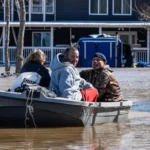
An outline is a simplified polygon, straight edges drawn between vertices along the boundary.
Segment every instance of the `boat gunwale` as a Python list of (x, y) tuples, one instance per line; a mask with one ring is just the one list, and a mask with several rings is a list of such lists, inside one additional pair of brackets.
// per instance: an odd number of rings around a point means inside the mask
[[(53, 98), (51, 97), (47, 97), (42, 93), (40, 93), (40, 98), (32, 98), (33, 101), (49, 103), (52, 102), (50, 103), (63, 104), (68, 105), (89, 107), (104, 108), (111, 108), (114, 107), (112, 108), (120, 107), (118, 108), (125, 107), (131, 107), (133, 104), (133, 102), (129, 100), (125, 100), (117, 102), (90, 102), (80, 101), (76, 101), (60, 97)], [(29, 98), (27, 97), (26, 96), (26, 91), (22, 92), (24, 93), (12, 92), (0, 90), (0, 100), (3, 97), (8, 98), (12, 98), (12, 95), (15, 100), (19, 99), (18, 100), (22, 99), (20, 100), (26, 100)], [(31, 100), (31, 98), (28, 99)]]

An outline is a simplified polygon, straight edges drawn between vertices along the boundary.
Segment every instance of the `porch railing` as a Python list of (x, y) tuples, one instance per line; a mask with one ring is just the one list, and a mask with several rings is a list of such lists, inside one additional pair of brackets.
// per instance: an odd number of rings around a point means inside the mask
[[(47, 56), (46, 63), (50, 63), (51, 57), (51, 49), (48, 47), (42, 47), (36, 48), (38, 47), (34, 48), (36, 47), (24, 47), (23, 54), (24, 58), (26, 58), (31, 51), (35, 49), (41, 49), (46, 55)], [(16, 61), (16, 47), (9, 47), (10, 62), (13, 63), (17, 62)], [(65, 52), (63, 51), (67, 48), (65, 47), (54, 47), (53, 50), (53, 57), (58, 53)], [(0, 63), (3, 63), (4, 61), (3, 47), (0, 47)]]
[[(147, 62), (147, 48), (133, 48), (133, 53), (135, 61), (135, 63), (140, 61)], [(23, 55), (25, 59), (26, 58), (30, 52), (34, 49), (39, 49), (43, 50), (47, 57), (46, 63), (50, 63), (51, 59), (51, 49), (48, 47), (41, 47), (37, 48), (33, 47), (24, 47)], [(16, 47), (9, 47), (10, 61), (11, 63), (15, 63), (16, 59)], [(53, 57), (58, 53), (65, 52), (63, 51), (67, 48), (65, 47), (53, 47)], [(0, 47), (0, 63), (4, 63), (5, 62), (4, 59), (3, 47)], [(149, 61), (150, 63), (150, 60)]]
[[(138, 61), (147, 62), (147, 55), (148, 53), (147, 48), (146, 48), (140, 47), (142, 48), (133, 48), (133, 53), (135, 62), (140, 62)], [(148, 61), (149, 63), (150, 61), (150, 60)]]

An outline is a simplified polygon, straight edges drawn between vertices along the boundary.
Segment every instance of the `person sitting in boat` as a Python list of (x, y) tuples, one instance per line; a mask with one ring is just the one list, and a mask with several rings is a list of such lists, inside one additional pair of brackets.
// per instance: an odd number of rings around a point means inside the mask
[(92, 83), (93, 86), (98, 90), (99, 94), (98, 101), (121, 101), (122, 99), (122, 92), (118, 82), (117, 81), (113, 75), (111, 70), (106, 66), (107, 60), (105, 56), (101, 53), (97, 53), (99, 52), (95, 53), (93, 58), (92, 61), (92, 69), (84, 70), (80, 72), (80, 76), (86, 80), (88, 82)]
[(63, 97), (66, 98), (73, 100), (82, 101), (80, 100), (87, 101), (95, 102), (98, 96), (98, 92), (95, 88), (94, 89), (92, 84), (87, 82), (82, 78), (81, 78), (77, 69), (76, 70), (76, 66), (79, 60), (79, 54), (78, 47), (76, 46), (72, 46), (68, 48), (67, 48), (63, 54), (61, 53), (57, 54), (51, 62), (50, 67), (52, 71), (51, 76), (51, 78), (50, 87), (56, 92), (57, 96)]
[(21, 69), (20, 74), (17, 78), (11, 89), (11, 91), (15, 91), (18, 87), (22, 87), (25, 84), (38, 84), (43, 87), (49, 88), (50, 84), (50, 75), (49, 71), (44, 65), (46, 58), (46, 56), (42, 50), (33, 50), (28, 56), (26, 59), (24, 64), (22, 68)]

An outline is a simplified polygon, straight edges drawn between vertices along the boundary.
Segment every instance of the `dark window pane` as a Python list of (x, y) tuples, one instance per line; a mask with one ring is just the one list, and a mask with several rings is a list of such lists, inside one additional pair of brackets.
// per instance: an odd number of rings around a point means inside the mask
[(91, 0), (91, 7), (90, 5), (91, 9), (91, 13), (98, 13), (98, 0)]
[(47, 0), (46, 3), (46, 12), (51, 13), (53, 12), (53, 6), (54, 0)]
[(34, 33), (34, 39), (33, 43), (34, 41), (33, 46), (37, 46), (35, 47), (40, 46), (41, 46), (41, 33)]
[(107, 0), (99, 0), (99, 13), (102, 14), (106, 14), (107, 12)]
[(131, 8), (130, 4), (130, 0), (123, 0), (123, 14), (130, 14), (130, 6)]
[(42, 37), (41, 38), (42, 42), (42, 46), (45, 47), (49, 47), (50, 45), (50, 33), (45, 33), (47, 32), (43, 33), (42, 32)]
[(41, 13), (42, 11), (42, 0), (33, 0), (32, 11), (34, 13)]
[(117, 14), (121, 14), (121, 0), (114, 0), (114, 13)]
[(42, 0), (33, 0), (33, 4), (36, 5), (41, 5), (42, 4)]

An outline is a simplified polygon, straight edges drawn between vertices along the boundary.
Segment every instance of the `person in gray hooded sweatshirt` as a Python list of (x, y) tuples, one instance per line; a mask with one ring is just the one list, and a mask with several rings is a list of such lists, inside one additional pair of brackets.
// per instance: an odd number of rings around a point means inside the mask
[(82, 78), (80, 76), (78, 71), (75, 67), (77, 64), (79, 60), (79, 52), (76, 46), (72, 46), (68, 48), (67, 48), (63, 55), (62, 53), (57, 54), (51, 62), (50, 67), (52, 71), (51, 76), (51, 78), (50, 87), (56, 92), (57, 96), (67, 98), (73, 100), (81, 101), (82, 100), (89, 101), (93, 102), (97, 100), (98, 95), (98, 91), (95, 89), (91, 83), (87, 82)]

